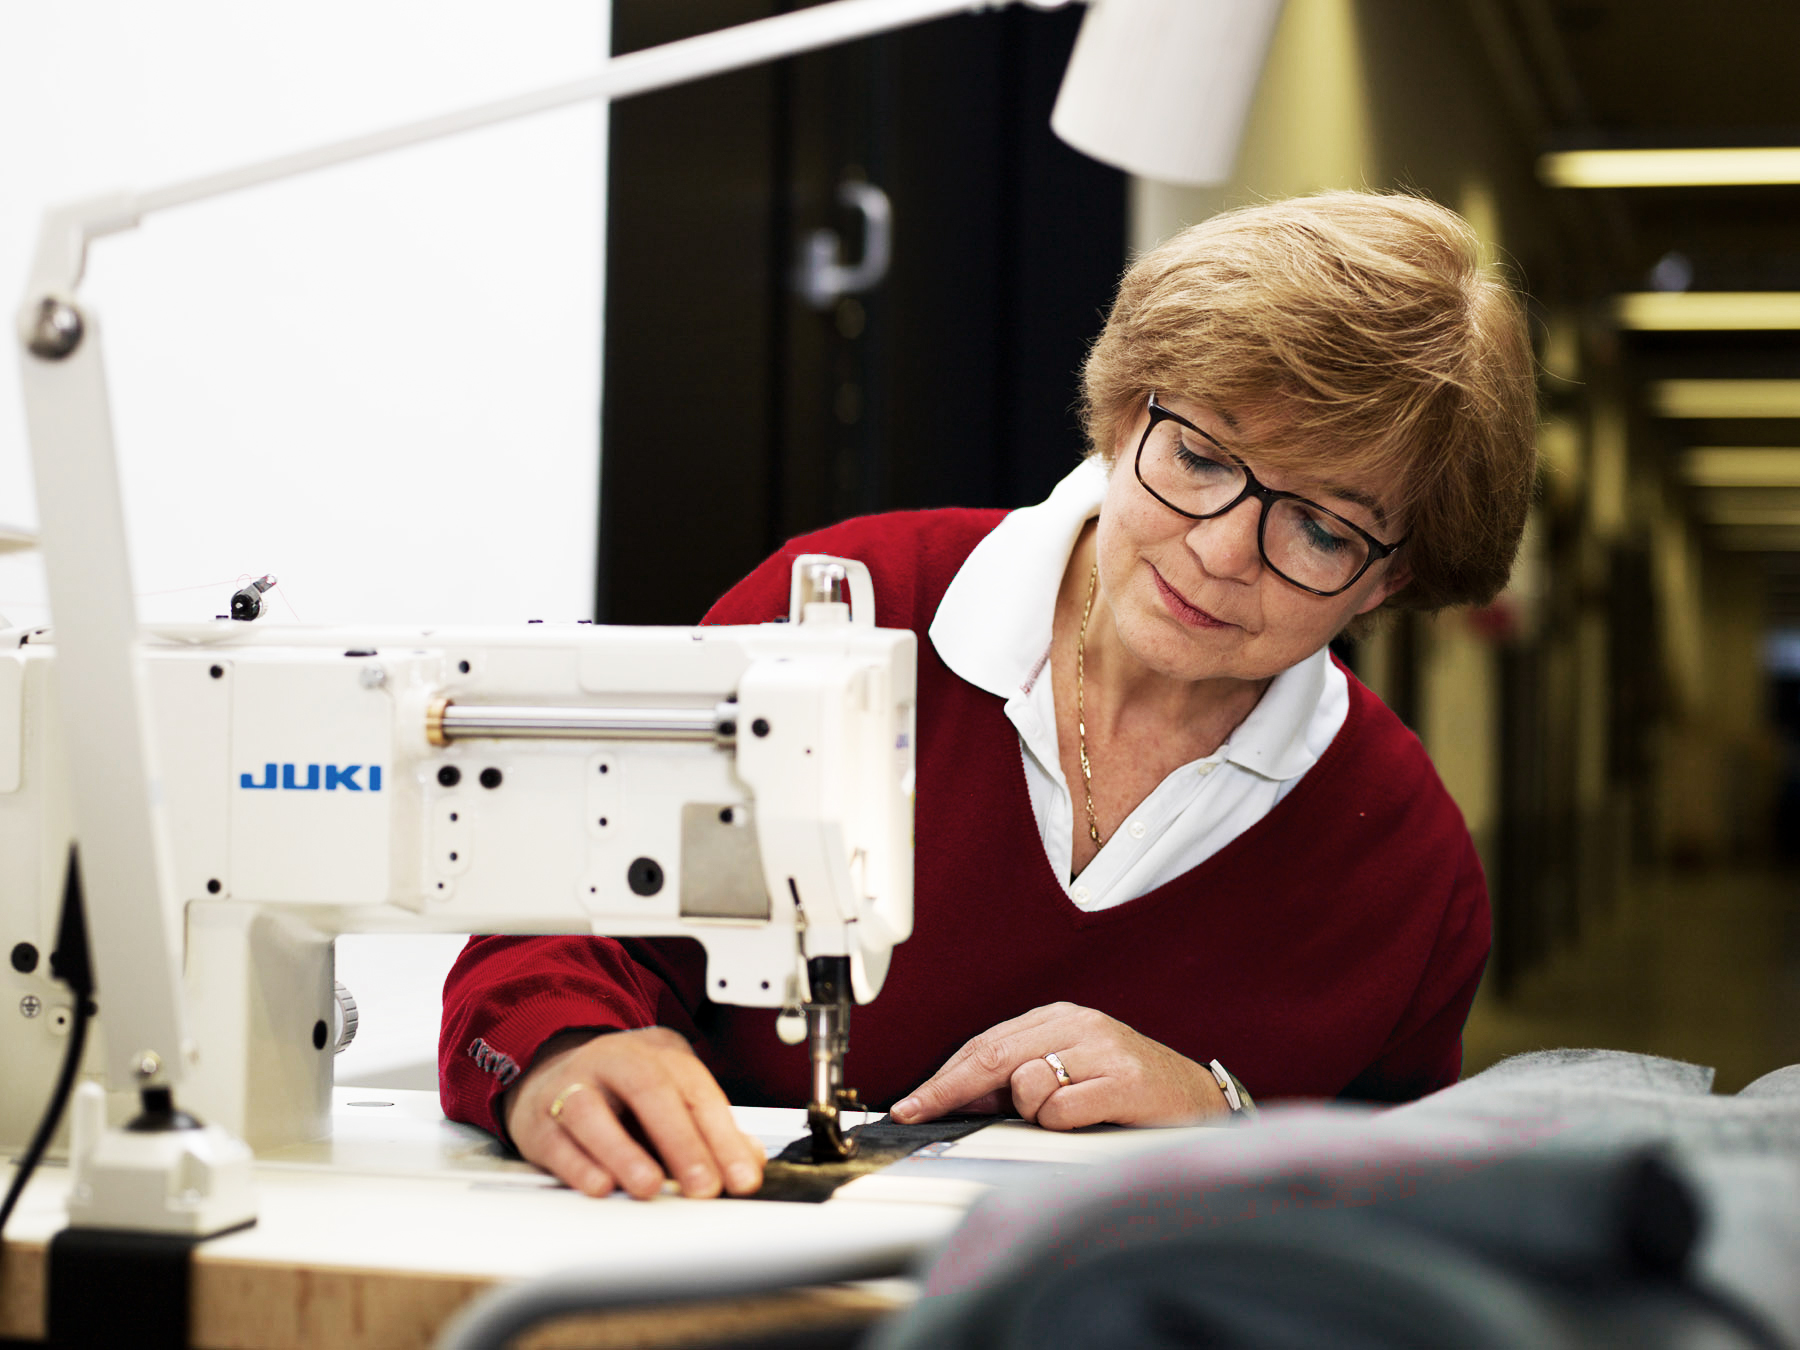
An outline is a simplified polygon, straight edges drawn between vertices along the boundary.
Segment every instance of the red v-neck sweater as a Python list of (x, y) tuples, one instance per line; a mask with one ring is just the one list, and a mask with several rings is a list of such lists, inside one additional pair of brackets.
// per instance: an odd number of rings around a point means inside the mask
[[(1457, 1080), (1461, 1031), (1489, 950), (1490, 922), (1483, 874), (1461, 817), (1415, 737), (1353, 676), (1346, 722), (1319, 761), (1266, 817), (1198, 867), (1139, 898), (1092, 914), (1075, 908), (1050, 869), (1030, 806), (1018, 738), (998, 699), (948, 671), (925, 635), (946, 589), (975, 544), (1000, 521), (1000, 511), (943, 510), (861, 518), (793, 541), (716, 604), (706, 622), (755, 623), (786, 614), (792, 558), (811, 551), (863, 559), (873, 574), (878, 623), (919, 634), (914, 935), (897, 949), (884, 991), (852, 1014), (846, 1081), (884, 1107), (913, 1090), (971, 1036), (1040, 1005), (1061, 1000), (1101, 1010), (1196, 1061), (1222, 1060), (1260, 1100), (1348, 1096), (1381, 1101), (1409, 1100)], [(811, 1093), (805, 1049), (778, 1041), (771, 1011), (714, 1004), (704, 997), (703, 952), (694, 942), (565, 937), (474, 937), (445, 982), (440, 1061), (441, 1100), (447, 1115), (494, 1130), (493, 1101), (558, 1030), (669, 1025), (689, 1036), (734, 1103), (799, 1106)]]

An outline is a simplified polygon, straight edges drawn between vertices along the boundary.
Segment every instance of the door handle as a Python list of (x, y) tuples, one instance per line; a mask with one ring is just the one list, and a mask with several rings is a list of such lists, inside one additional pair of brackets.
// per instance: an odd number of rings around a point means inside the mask
[(864, 241), (862, 258), (853, 264), (842, 261), (842, 241), (837, 231), (827, 227), (809, 231), (803, 238), (795, 285), (799, 294), (816, 310), (828, 310), (842, 296), (870, 291), (884, 280), (891, 260), (892, 209), (888, 196), (881, 188), (863, 181), (846, 181), (838, 187), (837, 200), (841, 205), (862, 215)]

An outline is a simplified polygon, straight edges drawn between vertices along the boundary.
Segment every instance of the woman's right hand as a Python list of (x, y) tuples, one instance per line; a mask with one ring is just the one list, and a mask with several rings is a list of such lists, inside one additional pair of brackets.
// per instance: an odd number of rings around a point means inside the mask
[(751, 1194), (761, 1186), (764, 1158), (762, 1145), (738, 1129), (723, 1091), (679, 1032), (653, 1027), (605, 1034), (568, 1033), (547, 1043), (526, 1075), (509, 1089), (502, 1108), (507, 1129), (521, 1155), (579, 1191), (601, 1197), (620, 1187), (641, 1200), (654, 1196), (671, 1177), (688, 1197), (713, 1197), (723, 1188), (736, 1196)]

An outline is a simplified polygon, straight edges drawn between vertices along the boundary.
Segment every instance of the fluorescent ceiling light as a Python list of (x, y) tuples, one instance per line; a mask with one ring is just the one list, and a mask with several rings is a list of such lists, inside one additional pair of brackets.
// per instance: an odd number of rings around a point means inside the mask
[(1700, 447), (1689, 450), (1683, 458), (1682, 471), (1684, 480), (1694, 486), (1725, 489), (1732, 488), (1800, 488), (1800, 447)]
[(1769, 330), (1800, 329), (1800, 292), (1642, 292), (1619, 295), (1614, 302), (1615, 319), (1621, 328), (1646, 331)]
[(1697, 505), (1699, 514), (1708, 520), (1726, 523), (1739, 519), (1749, 524), (1752, 516), (1760, 522), (1771, 512), (1780, 512), (1800, 520), (1800, 489), (1791, 488), (1750, 488), (1696, 489), (1688, 495)]
[(1654, 382), (1651, 386), (1651, 406), (1656, 415), (1667, 418), (1688, 419), (1800, 418), (1800, 380), (1758, 379), (1678, 379)]
[(1800, 183), (1800, 147), (1748, 147), (1742, 148), (1589, 150), (1552, 153), (1539, 157), (1539, 179), (1552, 187), (1591, 188), (1753, 185)]

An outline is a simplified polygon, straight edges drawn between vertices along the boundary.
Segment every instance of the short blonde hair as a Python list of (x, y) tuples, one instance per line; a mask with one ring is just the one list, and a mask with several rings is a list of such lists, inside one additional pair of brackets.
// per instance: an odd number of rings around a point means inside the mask
[(1193, 400), (1224, 415), (1256, 413), (1279, 430), (1279, 444), (1256, 443), (1257, 461), (1276, 468), (1330, 471), (1396, 483), (1407, 542), (1401, 555), (1411, 579), (1388, 603), (1425, 610), (1490, 600), (1507, 583), (1535, 482), (1535, 367), (1521, 307), (1509, 284), (1481, 264), (1477, 236), (1455, 212), (1411, 195), (1333, 192), (1226, 212), (1186, 229), (1138, 259), (1125, 274), (1108, 321), (1085, 362), (1082, 416), (1092, 453), (1111, 459), (1152, 391)]

